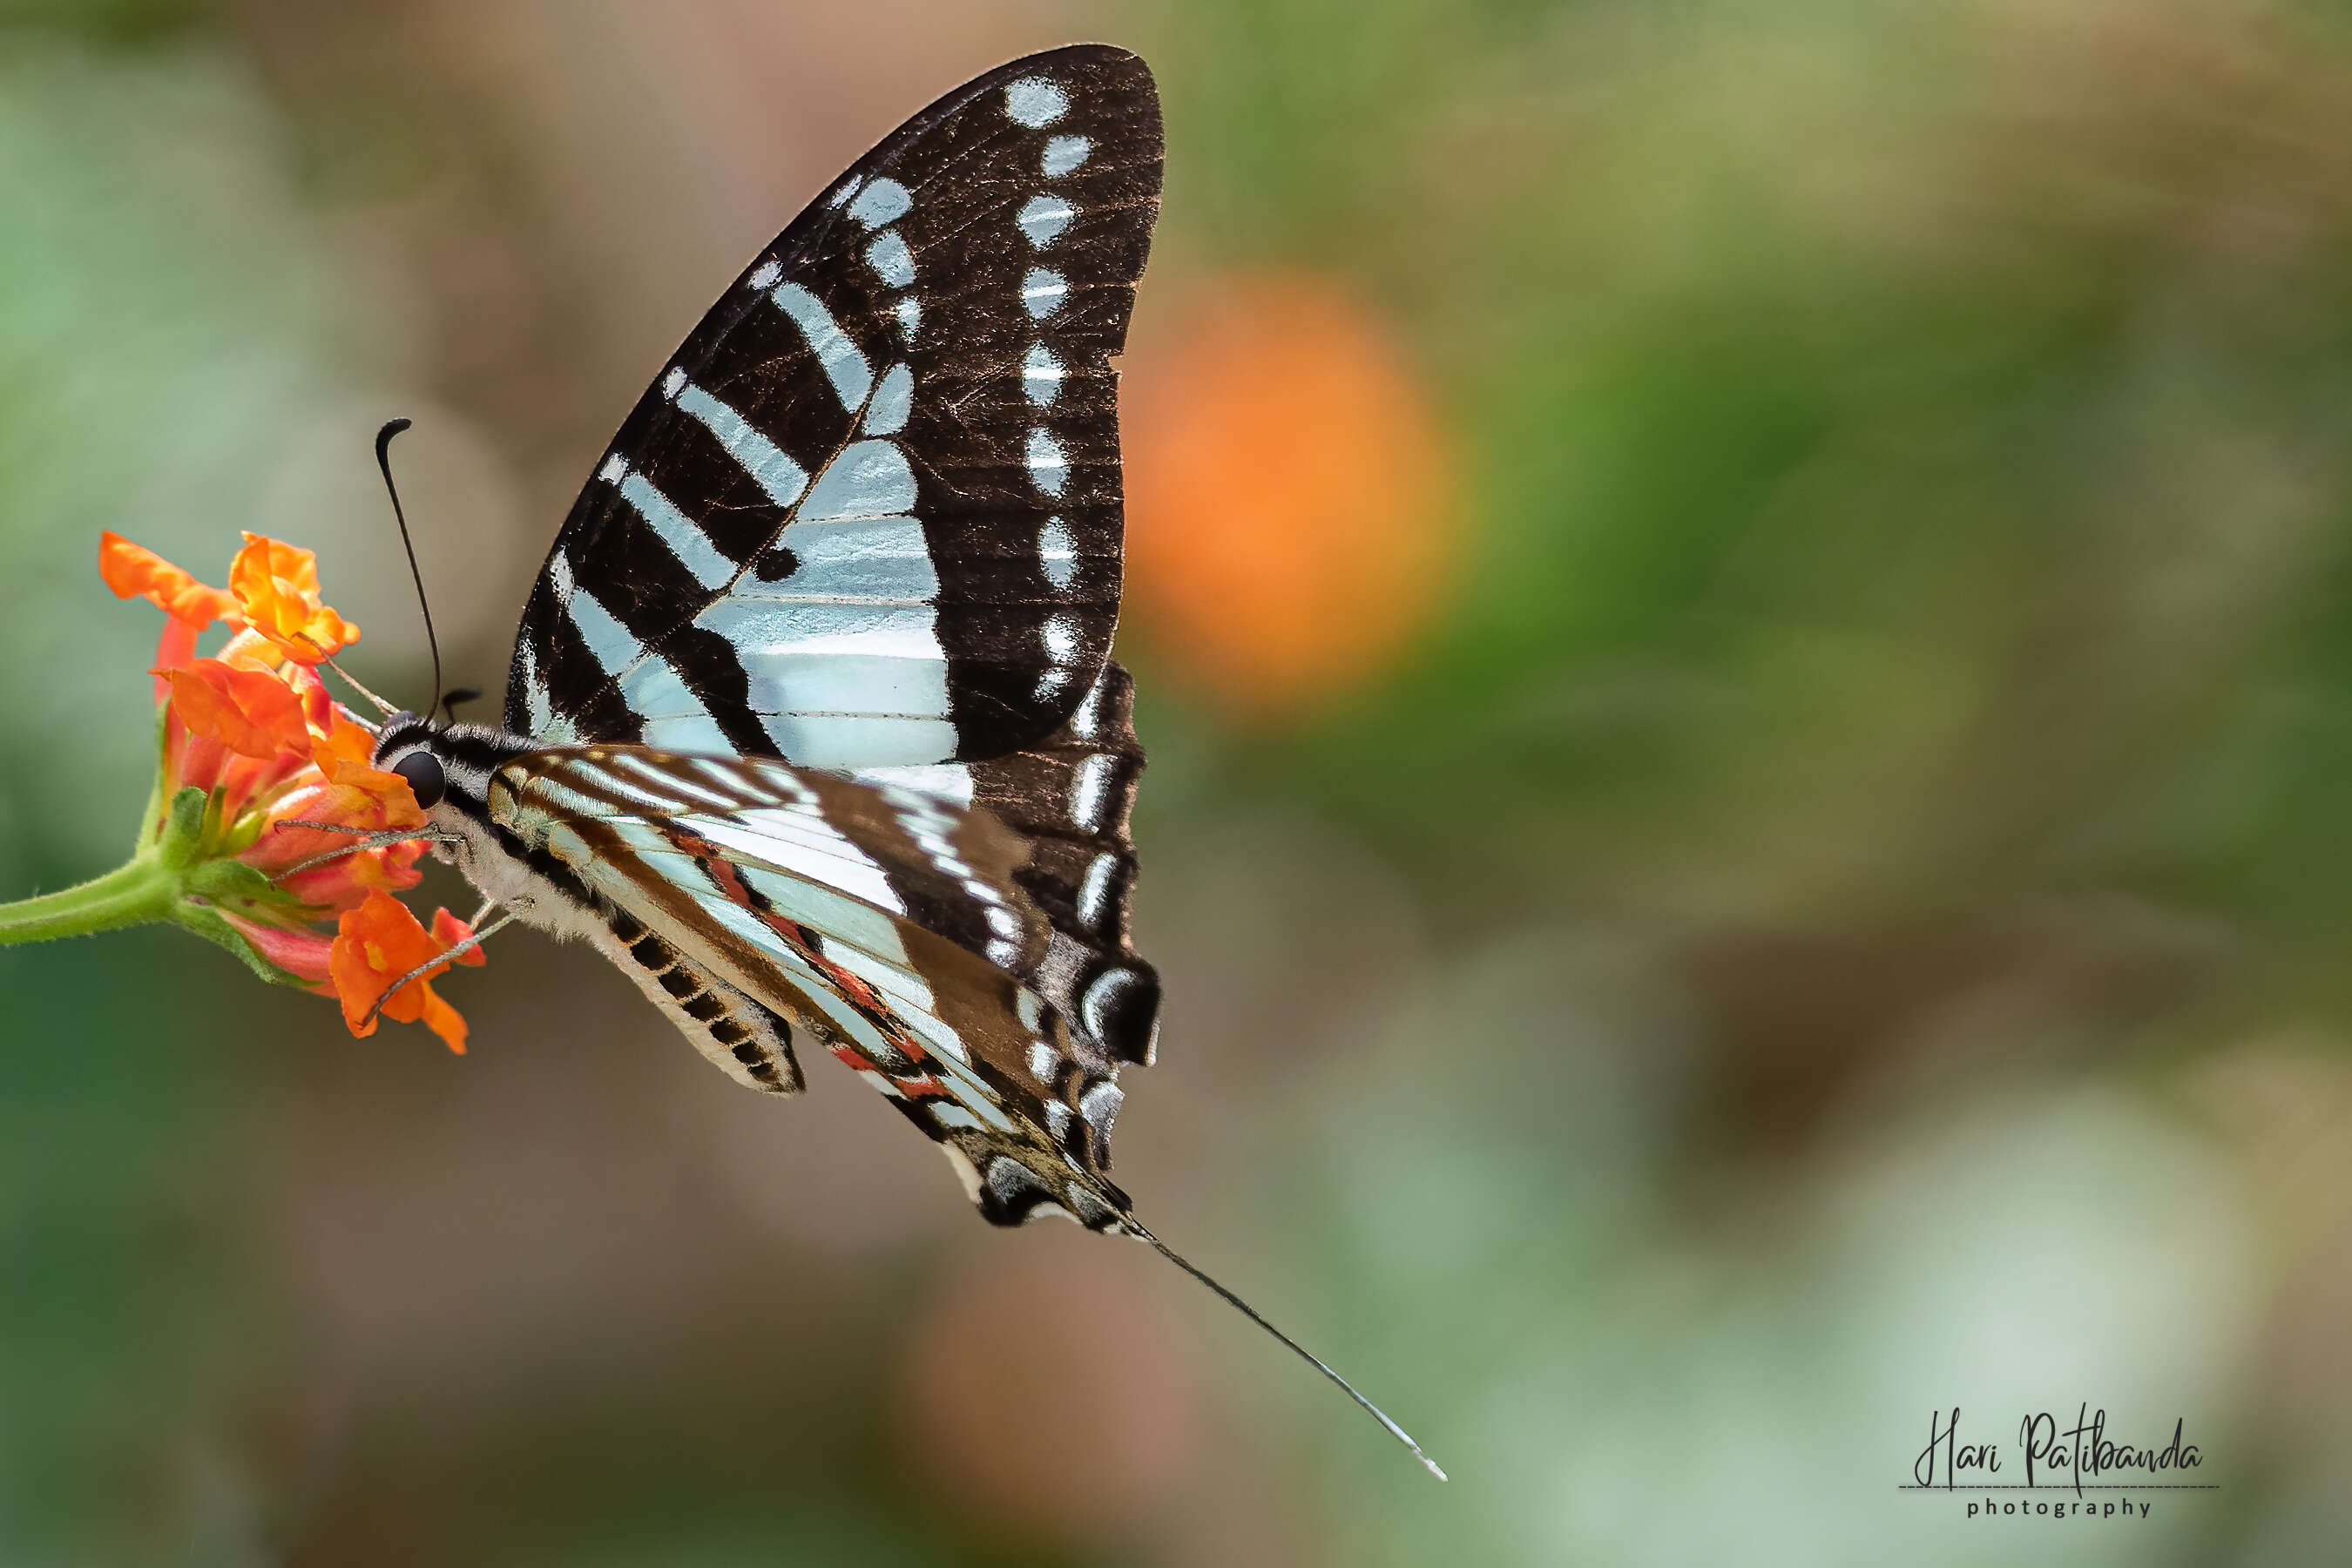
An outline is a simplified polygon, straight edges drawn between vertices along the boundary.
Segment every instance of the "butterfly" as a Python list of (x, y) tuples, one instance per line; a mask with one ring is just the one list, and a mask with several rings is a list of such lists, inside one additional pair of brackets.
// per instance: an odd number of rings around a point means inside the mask
[(1085, 45), (1017, 59), (949, 93), (880, 142), (794, 219), (704, 317), (628, 415), (562, 526), (527, 599), (499, 727), (394, 710), (378, 729), (374, 762), (409, 782), (438, 844), (499, 917), (594, 945), (723, 1073), (762, 1093), (800, 1090), (803, 1043), (847, 1064), (940, 1147), (984, 1219), (1009, 1226), (1048, 1214), (1148, 1242), (1309, 1360), (1419, 1456), (1419, 1447), (1352, 1386), (1150, 1233), (1108, 1173), (1123, 1068), (1153, 1060), (1161, 986), (1129, 939), (1129, 903), (1138, 862), (1128, 823), (1144, 760), (1132, 726), (1132, 680), (1109, 654), (1120, 599), (1123, 524), (1115, 370), (1160, 205), (1163, 135), (1154, 79), (1138, 56)]

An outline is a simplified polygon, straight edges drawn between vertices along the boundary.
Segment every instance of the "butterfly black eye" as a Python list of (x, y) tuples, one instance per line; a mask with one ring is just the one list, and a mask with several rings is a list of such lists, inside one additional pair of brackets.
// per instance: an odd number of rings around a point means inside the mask
[(393, 772), (408, 783), (420, 807), (429, 809), (440, 803), (446, 793), (446, 775), (440, 760), (430, 752), (418, 751), (410, 753), (394, 765)]

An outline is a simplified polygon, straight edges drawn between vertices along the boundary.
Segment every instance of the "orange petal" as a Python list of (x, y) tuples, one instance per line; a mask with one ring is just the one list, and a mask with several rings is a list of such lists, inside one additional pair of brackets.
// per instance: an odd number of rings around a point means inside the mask
[(194, 660), (199, 626), (175, 616), (167, 616), (156, 652), (154, 665), (154, 700), (159, 707), (168, 700), (171, 688), (164, 672), (187, 668)]
[(331, 733), (337, 718), (333, 698), (312, 666), (295, 664), (288, 670), (288, 679), (301, 699), (306, 721), (315, 734)]
[(454, 1054), (464, 1055), (467, 1049), (467, 1029), (461, 1015), (446, 1001), (427, 989), (421, 1019), (430, 1030), (441, 1038)]
[(360, 632), (321, 602), (314, 552), (247, 531), (230, 571), (230, 589), (247, 626), (277, 646), (289, 658), (313, 665), (359, 640)]
[(120, 598), (144, 597), (175, 618), (200, 631), (220, 618), (236, 619), (238, 606), (235, 595), (197, 582), (190, 574), (108, 530), (101, 534), (99, 567), (103, 581)]
[(184, 668), (157, 671), (169, 685), (173, 711), (194, 737), (215, 741), (244, 756), (269, 760), (286, 753), (307, 754), (310, 743), (299, 697), (273, 673), (236, 669), (212, 659), (195, 659)]
[(462, 1052), (467, 1034), (461, 1016), (432, 991), (430, 981), (446, 972), (446, 964), (436, 965), (385, 999), (384, 989), (413, 970), (446, 951), (398, 900), (381, 891), (369, 891), (362, 904), (341, 916), (328, 966), (348, 1027), (360, 1037), (373, 1033), (374, 1024), (367, 1019), (382, 997), (381, 1016), (401, 1022), (422, 1020), (457, 1051)]
[[(470, 939), (474, 930), (468, 923), (459, 920), (444, 907), (436, 910), (431, 931), (433, 937), (446, 947), (453, 947)], [(478, 944), (452, 959), (455, 963), (470, 966), (481, 966), (487, 963), (486, 954)]]
[[(308, 905), (339, 913), (359, 906), (371, 891), (396, 893), (416, 886), (423, 875), (415, 867), (425, 847), (412, 840), (404, 844), (352, 851), (326, 863), (286, 879), (280, 886)], [(268, 836), (241, 859), (268, 873), (278, 866), (293, 864), (300, 857), (289, 852), (299, 847), (306, 856), (347, 845), (349, 840), (330, 840), (330, 836), (294, 830)], [(263, 846), (270, 846), (269, 854), (261, 854)]]
[(321, 770), (328, 780), (322, 804), (329, 815), (324, 818), (382, 830), (421, 828), (430, 820), (417, 805), (411, 788), (401, 776), (358, 763), (337, 761)]

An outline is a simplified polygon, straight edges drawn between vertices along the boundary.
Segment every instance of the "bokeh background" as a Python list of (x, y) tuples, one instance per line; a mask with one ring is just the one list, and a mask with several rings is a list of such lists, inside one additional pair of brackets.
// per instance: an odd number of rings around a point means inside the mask
[[(1454, 1470), (1441, 1489), (1306, 1371), (1150, 1253), (1060, 1227), (992, 1233), (888, 1108), (819, 1059), (807, 1100), (779, 1106), (728, 1086), (590, 954), (518, 933), (446, 988), (475, 1025), (462, 1060), (415, 1028), (365, 1039), (181, 934), (150, 931), (0, 953), (0, 1564), (19, 1565), (981, 1564), (2326, 1563), (2352, 1547), (2352, 9), (2332, 0), (1214, 0), (1090, 5), (963, 0), (5, 0), (0, 40), (0, 898), (62, 885), (119, 860), (147, 785), (152, 612), (103, 593), (94, 540), (110, 526), (215, 579), (245, 526), (315, 545), (375, 686), (417, 697), (426, 665), (366, 440), (393, 414), (454, 678), (496, 688), (530, 571), (618, 416), (720, 286), (838, 167), (939, 91), (1017, 53), (1093, 37), (1141, 49), (1160, 73), (1171, 132), (1166, 207), (1127, 363), (1132, 574), (1123, 647), (1143, 687), (1139, 938), (1169, 985), (1161, 1066), (1132, 1077), (1118, 1170), (1150, 1222), (1359, 1380)], [(1899, 1492), (1936, 1407), (2008, 1444), (2023, 1412), (2086, 1404), (2159, 1440), (2182, 1418), (2219, 1492), (2158, 1496), (2145, 1521), (1964, 1521), (1959, 1499)]]

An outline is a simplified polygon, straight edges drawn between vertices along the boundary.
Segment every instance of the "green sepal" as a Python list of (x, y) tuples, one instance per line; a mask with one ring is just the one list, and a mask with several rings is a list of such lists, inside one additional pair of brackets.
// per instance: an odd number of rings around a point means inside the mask
[(230, 857), (240, 856), (256, 844), (270, 822), (268, 811), (260, 809), (249, 809), (226, 828), (221, 838), (218, 848), (220, 854)]
[(309, 990), (313, 984), (270, 963), (218, 910), (207, 904), (183, 899), (173, 908), (174, 923), (235, 953), (257, 976), (270, 984)]
[(186, 873), (182, 884), (184, 889), (220, 904), (236, 905), (273, 914), (316, 916), (321, 913), (271, 880), (268, 875), (241, 860), (217, 859), (201, 863)]
[(205, 829), (212, 805), (206, 791), (190, 784), (182, 788), (173, 798), (155, 851), (162, 864), (173, 871), (184, 870), (202, 856), (205, 847)]

